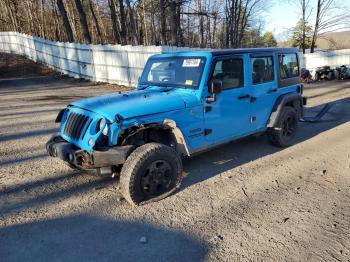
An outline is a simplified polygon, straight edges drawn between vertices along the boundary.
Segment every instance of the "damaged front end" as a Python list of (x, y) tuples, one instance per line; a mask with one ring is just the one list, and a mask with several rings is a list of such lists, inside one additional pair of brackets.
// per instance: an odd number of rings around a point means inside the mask
[(61, 122), (60, 133), (54, 136), (47, 142), (46, 147), (48, 154), (53, 157), (58, 157), (67, 163), (71, 168), (88, 169), (100, 169), (98, 168), (117, 166), (123, 164), (132, 149), (132, 146), (116, 146), (119, 132), (117, 124), (93, 112), (75, 107), (68, 107), (60, 112), (56, 118), (56, 122)]
[(119, 146), (108, 148), (104, 150), (95, 150), (91, 152), (91, 153), (81, 149), (70, 143), (64, 140), (61, 136), (58, 135), (53, 137), (47, 142), (46, 147), (48, 154), (53, 157), (57, 157), (66, 162), (73, 168), (86, 169), (94, 169), (103, 167), (116, 166), (123, 164), (132, 149), (132, 146)]

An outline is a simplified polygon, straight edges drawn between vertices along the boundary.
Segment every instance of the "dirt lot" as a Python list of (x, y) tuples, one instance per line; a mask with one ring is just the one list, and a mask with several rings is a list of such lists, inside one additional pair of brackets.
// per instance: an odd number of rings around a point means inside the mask
[[(71, 170), (59, 160), (47, 156), (43, 145), (57, 129), (54, 119), (58, 111), (70, 101), (114, 91), (112, 87), (39, 74), (22, 69), (17, 73), (1, 74), (0, 85), (0, 256), (2, 261), (74, 261), (78, 260), (85, 261), (199, 261), (203, 260), (250, 261), (350, 261), (350, 82), (334, 81), (308, 85), (304, 92), (309, 98), (308, 114), (312, 115), (319, 110), (319, 106), (331, 101), (336, 103), (320, 123), (301, 123), (297, 143), (293, 146), (282, 150), (270, 145), (265, 137), (253, 137), (232, 143), (185, 161), (184, 169), (187, 176), (178, 192), (162, 201), (137, 208), (131, 208), (119, 194), (117, 180), (99, 178), (89, 174)], [(16, 68), (29, 67), (31, 63), (18, 59)], [(0, 71), (5, 70), (9, 60), (0, 59)], [(142, 237), (146, 237), (146, 243), (139, 242)]]

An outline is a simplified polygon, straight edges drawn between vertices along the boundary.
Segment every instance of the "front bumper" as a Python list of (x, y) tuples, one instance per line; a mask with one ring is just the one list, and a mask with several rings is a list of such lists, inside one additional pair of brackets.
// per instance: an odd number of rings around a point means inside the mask
[(133, 146), (119, 146), (107, 148), (104, 150), (95, 150), (90, 153), (83, 150), (66, 141), (60, 136), (53, 136), (46, 144), (46, 149), (49, 155), (53, 157), (57, 157), (66, 162), (72, 167), (76, 168), (85, 169), (94, 169), (104, 167), (115, 166), (123, 164), (133, 148)]

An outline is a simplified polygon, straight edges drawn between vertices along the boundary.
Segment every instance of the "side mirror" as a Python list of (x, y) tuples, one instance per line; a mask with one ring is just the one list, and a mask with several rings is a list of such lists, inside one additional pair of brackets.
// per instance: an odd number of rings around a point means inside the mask
[(207, 103), (211, 103), (216, 101), (216, 94), (220, 93), (222, 89), (222, 81), (218, 79), (213, 79), (210, 84), (210, 85), (208, 89), (209, 93), (213, 95), (208, 97), (207, 96), (206, 101)]
[(211, 82), (210, 86), (209, 87), (209, 93), (213, 94), (217, 94), (221, 92), (222, 88), (222, 81), (218, 79), (213, 79)]

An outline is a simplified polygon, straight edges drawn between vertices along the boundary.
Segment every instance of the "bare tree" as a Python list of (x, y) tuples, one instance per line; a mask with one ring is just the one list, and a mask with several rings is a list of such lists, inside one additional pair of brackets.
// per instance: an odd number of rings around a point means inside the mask
[(349, 27), (350, 23), (349, 8), (348, 6), (340, 6), (338, 1), (332, 0), (318, 0), (317, 2), (316, 17), (313, 36), (311, 46), (311, 53), (313, 53), (315, 49), (317, 40), (319, 36), (322, 32), (326, 32), (328, 30), (336, 28), (344, 28)]
[(92, 17), (93, 18), (96, 29), (97, 34), (100, 42), (101, 43), (103, 44), (104, 43), (104, 39), (103, 39), (99, 23), (94, 9), (94, 5), (93, 0), (89, 0), (89, 6)]
[[(260, 30), (256, 31), (256, 19), (270, 0), (125, 0), (0, 0), (0, 30), (7, 31), (17, 31), (39, 36), (56, 41), (62, 41), (92, 43), (146, 44), (165, 45), (170, 44), (179, 46), (202, 47), (236, 47), (249, 46), (254, 42), (258, 43)], [(248, 41), (251, 36), (257, 37), (257, 41)]]
[(309, 5), (309, 0), (300, 0), (300, 5), (302, 12), (302, 46), (303, 54), (305, 54), (306, 44), (305, 46), (306, 36), (306, 32), (307, 14), (307, 9)]
[(63, 20), (64, 25), (66, 32), (67, 38), (69, 42), (74, 42), (74, 38), (72, 29), (69, 21), (68, 18), (67, 12), (64, 5), (62, 0), (57, 0), (57, 5), (60, 12), (61, 16)]
[(118, 22), (116, 14), (115, 0), (109, 0), (109, 4), (111, 16), (111, 19), (113, 31), (114, 40), (116, 43), (120, 43), (120, 33), (118, 27)]
[(119, 0), (119, 7), (120, 19), (121, 29), (120, 31), (121, 41), (124, 46), (127, 42), (126, 31), (126, 17), (124, 7), (123, 0)]
[(172, 45), (174, 46), (178, 46), (178, 35), (177, 28), (178, 30), (177, 13), (177, 4), (175, 0), (172, 0), (170, 3), (171, 20), (171, 24), (172, 40)]
[(88, 26), (86, 15), (82, 5), (81, 0), (75, 0), (76, 9), (77, 9), (79, 17), (80, 23), (83, 33), (84, 39), (86, 43), (91, 43), (91, 38)]
[(166, 19), (165, 12), (166, 14), (165, 7), (165, 0), (159, 0), (160, 8), (160, 15), (161, 33), (161, 39), (162, 45), (166, 45), (167, 44), (166, 31)]
[(135, 45), (139, 43), (138, 34), (137, 36), (136, 22), (134, 18), (134, 11), (131, 6), (130, 0), (126, 0), (127, 8), (128, 6), (129, 17), (131, 29), (133, 44), (135, 44)]

